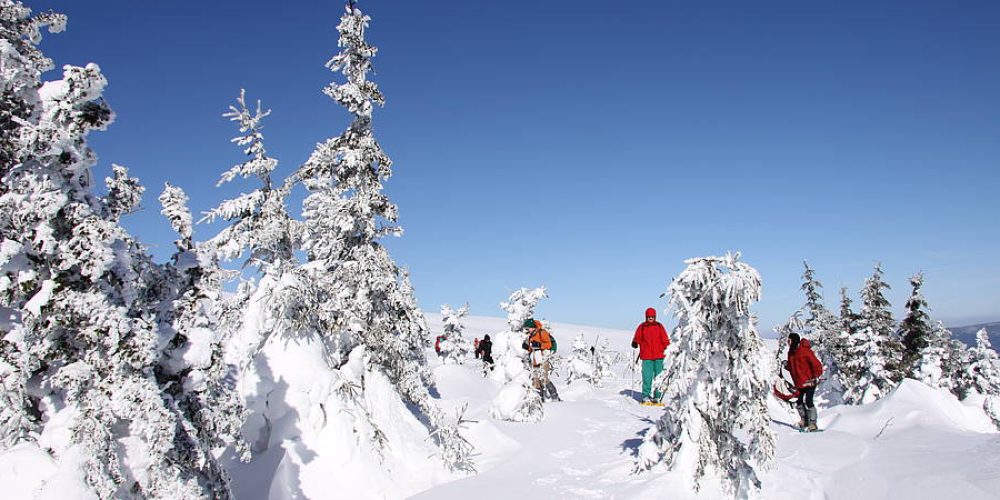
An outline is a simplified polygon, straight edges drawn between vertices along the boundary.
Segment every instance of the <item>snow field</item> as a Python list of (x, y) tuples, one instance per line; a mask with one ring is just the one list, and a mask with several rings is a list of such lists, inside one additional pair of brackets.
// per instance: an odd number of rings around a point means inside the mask
[[(578, 381), (568, 385), (563, 382), (565, 373), (553, 377), (563, 402), (546, 404), (545, 420), (533, 425), (492, 420), (487, 407), (500, 387), (479, 375), (479, 360), (471, 359), (464, 365), (435, 366), (435, 375), (443, 407), (455, 408), (468, 404), (467, 418), (474, 420), (465, 433), (481, 454), (476, 457), (479, 474), (438, 485), (411, 498), (422, 499), (476, 499), (689, 498), (723, 498), (721, 489), (709, 479), (698, 493), (692, 492), (684, 474), (660, 466), (647, 473), (633, 474), (633, 454), (643, 434), (667, 409), (640, 407), (630, 395), (639, 391), (639, 376), (633, 385), (629, 369), (631, 332), (553, 323), (551, 332), (564, 344), (582, 331), (589, 342), (598, 334), (610, 338), (612, 348), (623, 352), (615, 368), (616, 376), (599, 389)], [(1000, 436), (976, 401), (959, 402), (950, 394), (908, 379), (882, 400), (868, 405), (820, 408), (819, 423), (824, 432), (802, 434), (794, 427), (799, 415), (785, 403), (772, 398), (768, 404), (777, 437), (775, 468), (762, 474), (763, 499), (844, 499), (858, 500), (896, 498), (921, 499), (947, 498), (1000, 499)], [(507, 329), (502, 318), (467, 317), (464, 335), (468, 340)], [(765, 356), (772, 356), (776, 341), (766, 340)], [(433, 314), (427, 318), (433, 332), (440, 328)]]
[[(427, 352), (441, 397), (436, 401), (449, 416), (467, 406), (465, 436), (476, 448), (477, 475), (445, 473), (432, 455), (434, 447), (418, 436), (427, 433), (403, 404), (393, 405), (388, 382), (375, 379), (366, 380), (368, 407), (379, 412), (375, 419), (394, 444), (380, 461), (375, 450), (343, 445), (357, 439), (349, 412), (327, 409), (322, 423), (315, 412), (327, 391), (327, 382), (301, 383), (317, 372), (318, 347), (302, 340), (276, 344), (269, 354), (271, 378), (313, 390), (294, 394), (281, 394), (282, 382), (268, 389), (273, 407), (269, 408), (271, 447), (247, 465), (228, 461), (237, 498), (250, 500), (296, 498), (329, 499), (597, 499), (723, 499), (716, 481), (708, 480), (699, 493), (692, 492), (684, 474), (659, 466), (648, 472), (633, 475), (633, 454), (644, 433), (668, 408), (641, 407), (632, 396), (638, 392), (639, 377), (632, 378), (629, 370), (631, 333), (556, 323), (550, 325), (564, 356), (571, 339), (582, 332), (589, 342), (599, 333), (624, 354), (615, 365), (614, 376), (598, 389), (580, 381), (566, 385), (564, 372), (552, 377), (564, 402), (546, 403), (545, 419), (538, 423), (514, 423), (491, 419), (488, 409), (502, 385), (481, 375), (479, 361), (471, 357), (463, 365), (439, 363), (431, 348)], [(819, 423), (824, 432), (803, 434), (793, 428), (799, 416), (786, 404), (771, 398), (769, 408), (777, 441), (774, 469), (761, 474), (764, 499), (1000, 499), (1000, 437), (975, 400), (960, 402), (949, 394), (908, 379), (880, 401), (867, 405), (820, 408)], [(3, 498), (91, 498), (71, 463), (60, 467), (36, 445), (21, 445), (0, 454), (0, 483), (5, 485)], [(507, 329), (503, 318), (467, 317), (464, 337), (470, 340)], [(435, 315), (428, 316), (432, 334), (438, 334), (441, 325)], [(765, 341), (769, 357), (775, 341)]]

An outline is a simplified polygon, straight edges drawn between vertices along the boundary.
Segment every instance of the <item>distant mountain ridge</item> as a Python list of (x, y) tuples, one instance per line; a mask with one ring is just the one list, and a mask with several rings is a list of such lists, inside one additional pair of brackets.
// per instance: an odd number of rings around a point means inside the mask
[(970, 346), (976, 346), (976, 334), (981, 328), (986, 328), (989, 338), (994, 350), (1000, 349), (1000, 321), (995, 322), (956, 327), (948, 327), (954, 338), (961, 341)]

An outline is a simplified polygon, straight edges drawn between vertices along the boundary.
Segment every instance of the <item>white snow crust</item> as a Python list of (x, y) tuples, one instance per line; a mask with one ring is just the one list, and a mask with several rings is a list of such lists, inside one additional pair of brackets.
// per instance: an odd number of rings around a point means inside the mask
[[(365, 369), (358, 354), (340, 372), (345, 378), (365, 378), (367, 405), (393, 445), (382, 454), (345, 445), (359, 439), (355, 420), (333, 395), (339, 379), (322, 363), (321, 346), (299, 338), (266, 345), (266, 369), (257, 379), (241, 381), (245, 394), (256, 395), (256, 409), (268, 419), (250, 424), (260, 431), (267, 426), (266, 446), (249, 465), (228, 460), (237, 499), (331, 498), (502, 499), (696, 499), (724, 498), (712, 480), (695, 494), (685, 482), (686, 472), (659, 467), (634, 475), (634, 454), (646, 429), (668, 408), (642, 407), (636, 402), (641, 376), (630, 364), (630, 332), (559, 323), (547, 324), (567, 349), (580, 333), (590, 342), (599, 335), (624, 354), (602, 387), (566, 382), (566, 369), (552, 377), (564, 402), (546, 403), (545, 417), (539, 424), (499, 421), (488, 414), (503, 385), (481, 374), (479, 360), (471, 359), (464, 364), (441, 364), (428, 349), (441, 399), (437, 403), (449, 414), (468, 404), (464, 434), (477, 448), (477, 474), (470, 476), (445, 472), (432, 456), (434, 446), (415, 437), (427, 432), (393, 393), (385, 377)], [(785, 402), (769, 400), (773, 431), (777, 434), (776, 467), (761, 475), (763, 499), (846, 499), (923, 498), (997, 499), (1000, 491), (1000, 436), (974, 397), (961, 403), (949, 393), (908, 379), (881, 400), (867, 405), (819, 408), (819, 424), (824, 432), (801, 434), (793, 427), (798, 415)], [(20, 445), (0, 454), (0, 484), (4, 484), (4, 498), (88, 498), (71, 452), (58, 464), (38, 445)], [(464, 336), (469, 340), (509, 329), (504, 318), (466, 317)], [(439, 315), (427, 314), (432, 335), (439, 335), (443, 326)], [(771, 357), (775, 341), (766, 341), (765, 356)], [(309, 387), (306, 391), (288, 392), (288, 387)]]

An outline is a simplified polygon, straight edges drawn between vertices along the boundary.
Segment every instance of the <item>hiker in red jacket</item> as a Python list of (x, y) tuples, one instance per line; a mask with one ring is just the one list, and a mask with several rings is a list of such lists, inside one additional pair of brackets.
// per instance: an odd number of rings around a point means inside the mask
[(633, 348), (639, 348), (639, 356), (642, 361), (642, 372), (644, 404), (658, 403), (661, 397), (660, 391), (652, 392), (652, 383), (656, 376), (663, 370), (664, 352), (670, 343), (665, 327), (656, 320), (656, 310), (648, 307), (645, 314), (646, 320), (638, 326), (631, 344)]
[(798, 390), (799, 394), (796, 405), (800, 418), (799, 427), (803, 430), (812, 432), (818, 430), (817, 423), (817, 412), (813, 400), (817, 384), (823, 372), (823, 367), (811, 349), (810, 342), (806, 339), (801, 339), (798, 334), (793, 333), (788, 336), (789, 344), (788, 358), (786, 364), (786, 368), (792, 376), (793, 383)]

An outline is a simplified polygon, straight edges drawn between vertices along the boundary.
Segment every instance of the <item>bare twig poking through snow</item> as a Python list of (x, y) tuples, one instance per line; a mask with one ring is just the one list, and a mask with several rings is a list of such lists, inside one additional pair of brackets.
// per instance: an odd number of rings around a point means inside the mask
[(894, 419), (894, 417), (890, 417), (886, 422), (878, 433), (874, 436), (873, 440), (877, 440), (883, 433), (888, 427), (890, 427)]

